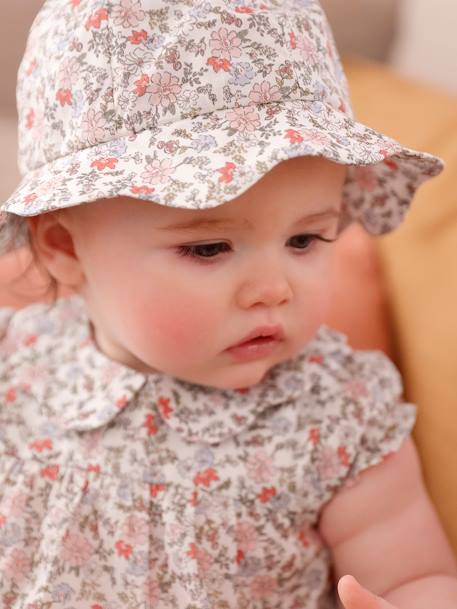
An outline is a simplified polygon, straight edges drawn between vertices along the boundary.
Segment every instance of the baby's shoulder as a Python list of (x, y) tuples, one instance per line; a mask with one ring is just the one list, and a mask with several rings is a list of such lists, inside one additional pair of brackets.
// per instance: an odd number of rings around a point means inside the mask
[(8, 308), (0, 308), (0, 379), (11, 379), (11, 374), (25, 362), (30, 363), (31, 359), (52, 353), (57, 343), (62, 343), (69, 332), (74, 332), (78, 325), (70, 323), (81, 317), (81, 303), (79, 298), (58, 299), (55, 303), (35, 303), (20, 309)]

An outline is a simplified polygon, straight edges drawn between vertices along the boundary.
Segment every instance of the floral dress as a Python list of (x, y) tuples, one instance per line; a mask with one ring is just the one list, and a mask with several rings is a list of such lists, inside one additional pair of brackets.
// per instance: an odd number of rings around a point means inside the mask
[(322, 508), (340, 487), (399, 448), (415, 422), (415, 407), (400, 402), (401, 384), (394, 366), (379, 352), (354, 352), (340, 334), (323, 327), (298, 357), (275, 366), (260, 385), (235, 391), (211, 389), (157, 373), (145, 375), (107, 358), (95, 345), (83, 300), (77, 296), (57, 301), (55, 306), (36, 304), (19, 311), (0, 309), (0, 585), (0, 609), (321, 609), (335, 606), (329, 553), (316, 529)]

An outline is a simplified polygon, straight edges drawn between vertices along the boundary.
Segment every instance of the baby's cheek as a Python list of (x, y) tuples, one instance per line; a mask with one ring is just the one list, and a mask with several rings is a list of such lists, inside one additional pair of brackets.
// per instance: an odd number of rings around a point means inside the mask
[[(197, 352), (211, 341), (213, 342), (217, 340), (215, 333), (217, 326), (221, 325), (217, 317), (217, 309), (199, 295), (177, 295), (172, 300), (166, 296), (157, 294), (151, 303), (142, 307), (137, 318), (139, 335), (148, 336), (148, 342), (152, 345), (154, 350), (159, 348), (161, 356), (178, 360), (188, 360), (190, 354)], [(141, 328), (148, 330), (142, 332)]]

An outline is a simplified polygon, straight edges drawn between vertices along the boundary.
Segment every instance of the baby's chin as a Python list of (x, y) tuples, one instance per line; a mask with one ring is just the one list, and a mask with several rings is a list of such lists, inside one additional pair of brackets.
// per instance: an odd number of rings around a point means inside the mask
[(230, 367), (220, 370), (216, 373), (205, 378), (181, 379), (212, 388), (223, 390), (232, 390), (237, 391), (250, 388), (262, 382), (271, 370), (279, 362), (267, 363), (264, 360)]

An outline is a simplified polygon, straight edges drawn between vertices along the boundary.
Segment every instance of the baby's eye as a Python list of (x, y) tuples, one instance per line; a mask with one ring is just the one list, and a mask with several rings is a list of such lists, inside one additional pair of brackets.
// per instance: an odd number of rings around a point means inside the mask
[(181, 256), (188, 256), (192, 258), (203, 259), (209, 259), (217, 257), (220, 254), (230, 251), (230, 245), (224, 242), (217, 242), (215, 243), (188, 245), (183, 245), (178, 247), (178, 254)]
[(317, 234), (297, 234), (289, 239), (288, 244), (292, 247), (301, 250), (305, 250), (309, 249), (316, 240), (327, 242), (332, 242), (332, 239), (327, 239)]

